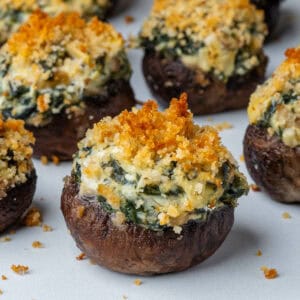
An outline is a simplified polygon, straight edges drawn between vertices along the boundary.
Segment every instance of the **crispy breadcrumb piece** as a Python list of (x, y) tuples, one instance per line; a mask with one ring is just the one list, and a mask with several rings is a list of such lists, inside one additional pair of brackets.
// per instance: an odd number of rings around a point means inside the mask
[(287, 212), (283, 212), (285, 213), (282, 213), (282, 218), (285, 219), (291, 219), (291, 215)]
[(259, 248), (256, 253), (256, 256), (262, 256), (262, 252)]
[(84, 253), (79, 254), (77, 257), (76, 255), (76, 260), (84, 260), (86, 258), (86, 254)]
[(46, 156), (42, 155), (40, 158), (40, 160), (43, 165), (47, 165), (48, 163), (48, 158)]
[(1, 275), (1, 279), (4, 281), (8, 279), (5, 275)]
[(255, 184), (250, 184), (250, 187), (252, 191), (257, 192), (261, 191), (260, 187)]
[(83, 206), (79, 206), (77, 209), (77, 218), (80, 219), (83, 217), (85, 211), (85, 207)]
[(244, 155), (240, 155), (240, 160), (241, 162), (245, 162), (245, 159)]
[(3, 292), (0, 288), (0, 295), (4, 294), (3, 293)]
[(128, 15), (124, 17), (124, 20), (126, 24), (130, 24), (134, 22), (134, 18), (135, 17)]
[(41, 213), (39, 209), (35, 207), (32, 207), (27, 213), (23, 221), (23, 224), (28, 227), (40, 226), (42, 221), (42, 217)]
[(53, 228), (50, 226), (46, 224), (43, 224), (42, 226), (43, 232), (49, 232), (53, 231)]
[(60, 164), (60, 160), (59, 160), (58, 156), (54, 155), (51, 157), (52, 159), (53, 164), (58, 165)]
[(262, 266), (261, 269), (264, 273), (265, 278), (268, 279), (273, 279), (277, 277), (278, 277), (278, 273), (276, 269), (273, 268), (269, 269), (268, 267), (264, 266)]
[(135, 279), (134, 282), (134, 283), (136, 286), (140, 286), (142, 283), (143, 282), (139, 279)]
[(233, 128), (233, 125), (228, 122), (225, 121), (225, 122), (218, 123), (213, 126), (218, 132), (219, 130), (219, 132), (224, 130)]
[(6, 237), (2, 237), (0, 240), (2, 242), (7, 242), (11, 241), (11, 238), (8, 236), (4, 236)]
[(27, 273), (28, 273), (29, 269), (29, 267), (24, 265), (16, 265), (14, 263), (11, 267), (11, 270), (15, 272), (15, 273), (19, 275), (23, 275)]
[(45, 246), (39, 241), (35, 241), (32, 243), (32, 247), (35, 248), (42, 248)]

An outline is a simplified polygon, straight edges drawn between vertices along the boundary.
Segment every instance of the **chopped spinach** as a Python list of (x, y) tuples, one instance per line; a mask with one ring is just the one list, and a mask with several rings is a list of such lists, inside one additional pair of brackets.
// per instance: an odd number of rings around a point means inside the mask
[(124, 214), (127, 220), (128, 220), (136, 224), (138, 224), (140, 223), (137, 215), (137, 210), (134, 203), (130, 201), (127, 201), (121, 206), (121, 210)]
[(166, 196), (178, 196), (184, 194), (184, 191), (182, 187), (180, 186), (176, 186), (164, 194), (168, 195)]
[(98, 195), (97, 199), (103, 209), (108, 213), (113, 213), (115, 211), (107, 201), (106, 198), (100, 195)]
[(148, 195), (161, 195), (161, 193), (160, 189), (158, 185), (146, 185), (143, 189), (143, 193), (147, 194)]

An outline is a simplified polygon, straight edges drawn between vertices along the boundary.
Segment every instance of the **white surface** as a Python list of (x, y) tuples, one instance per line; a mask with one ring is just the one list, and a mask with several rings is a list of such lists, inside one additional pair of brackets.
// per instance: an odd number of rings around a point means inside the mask
[[(248, 196), (240, 199), (240, 204), (236, 211), (236, 219), (234, 227), (227, 239), (216, 254), (198, 266), (181, 273), (161, 276), (141, 278), (144, 284), (136, 286), (132, 283), (136, 277), (114, 273), (89, 263), (89, 260), (78, 261), (74, 258), (80, 253), (66, 228), (60, 209), (60, 195), (63, 183), (62, 178), (71, 171), (71, 163), (65, 163), (57, 167), (52, 165), (42, 166), (39, 161), (35, 161), (39, 178), (34, 204), (42, 210), (45, 223), (53, 226), (54, 231), (44, 233), (40, 227), (19, 229), (16, 234), (11, 236), (12, 242), (0, 243), (0, 274), (6, 274), (8, 281), (0, 281), (0, 288), (4, 292), (0, 299), (24, 300), (31, 299), (42, 300), (65, 299), (123, 299), (123, 294), (130, 299), (278, 299), (300, 299), (300, 206), (280, 204), (270, 200), (265, 194), (250, 192)], [(300, 0), (288, 0), (283, 6), (284, 29), (280, 38), (267, 46), (266, 51), (270, 58), (268, 74), (281, 62), (285, 48), (298, 45), (300, 34)], [(242, 151), (242, 139), (247, 123), (246, 111), (238, 111), (213, 116), (213, 122), (229, 121), (235, 128), (221, 132), (224, 143), (231, 150), (238, 161)], [(136, 33), (151, 4), (150, 0), (134, 0), (132, 6), (122, 15), (111, 20), (126, 37), (128, 33)], [(134, 71), (132, 82), (137, 98), (145, 100), (151, 96), (144, 82), (140, 67), (141, 51), (131, 51), (129, 55)], [(260, 270), (261, 265), (277, 268), (280, 276), (273, 280), (266, 280)], [(10, 269), (11, 264), (22, 264), (30, 266), (30, 272), (24, 276), (15, 275)], [(30, 246), (35, 239), (45, 244), (44, 249), (34, 249)], [(124, 15), (132, 15), (136, 21), (129, 26), (124, 23)], [(209, 123), (208, 116), (195, 118), (200, 124)], [(291, 214), (292, 219), (288, 220), (282, 219), (281, 214), (286, 211)], [(259, 248), (264, 254), (259, 258), (255, 254)], [(246, 172), (244, 163), (240, 163), (242, 171)]]

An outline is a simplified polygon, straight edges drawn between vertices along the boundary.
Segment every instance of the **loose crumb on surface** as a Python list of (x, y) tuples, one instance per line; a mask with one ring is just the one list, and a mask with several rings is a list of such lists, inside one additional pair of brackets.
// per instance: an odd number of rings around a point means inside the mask
[(85, 211), (85, 207), (83, 206), (79, 206), (77, 209), (77, 218), (81, 219), (83, 216)]
[(1, 279), (4, 281), (8, 279), (5, 275), (1, 275)]
[(256, 253), (256, 256), (262, 256), (262, 252), (259, 248)]
[(135, 17), (128, 15), (124, 17), (124, 20), (126, 24), (130, 24), (134, 22), (134, 18)]
[(287, 212), (283, 212), (285, 213), (282, 213), (282, 218), (285, 219), (291, 219), (291, 215)]
[(53, 231), (53, 229), (50, 225), (44, 224), (42, 226), (43, 232), (49, 232)]
[(48, 158), (47, 157), (43, 155), (43, 156), (40, 157), (40, 160), (43, 165), (47, 165), (48, 163)]
[(32, 243), (32, 247), (35, 248), (42, 248), (45, 246), (39, 241), (35, 241)]
[(29, 267), (24, 265), (14, 265), (14, 263), (11, 267), (11, 270), (20, 275), (24, 275), (25, 274), (29, 271)]
[(3, 292), (0, 288), (0, 295), (4, 294), (3, 293)]
[(123, 295), (122, 298), (123, 300), (127, 300), (129, 298), (125, 295)]
[(260, 187), (255, 184), (250, 184), (250, 187), (252, 191), (257, 192), (261, 191)]
[(222, 123), (218, 123), (212, 126), (218, 131), (219, 131), (219, 132), (224, 130), (233, 128), (233, 125), (228, 122), (220, 122)]
[(134, 282), (134, 283), (136, 286), (140, 286), (142, 283), (143, 282), (139, 279), (135, 279)]
[(267, 267), (266, 266), (262, 266), (260, 269), (264, 272), (264, 275), (266, 279), (273, 279), (277, 277), (278, 277), (278, 273), (276, 269), (272, 268), (270, 269)]
[(32, 207), (27, 213), (23, 221), (23, 224), (28, 227), (40, 226), (41, 225), (42, 217), (41, 213), (38, 208)]
[(86, 258), (86, 254), (84, 253), (82, 253), (77, 256), (76, 257), (77, 260), (84, 260)]
[(3, 237), (0, 239), (1, 242), (8, 242), (12, 240), (11, 237), (7, 236)]
[(58, 165), (60, 164), (60, 162), (59, 158), (55, 155), (54, 155), (51, 157), (53, 164)]
[(245, 162), (245, 159), (244, 155), (240, 155), (240, 160), (241, 162)]

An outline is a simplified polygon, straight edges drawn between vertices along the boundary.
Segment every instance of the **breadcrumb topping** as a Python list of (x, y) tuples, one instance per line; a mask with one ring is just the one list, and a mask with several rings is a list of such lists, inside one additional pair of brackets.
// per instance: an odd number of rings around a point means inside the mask
[(286, 57), (285, 61), (275, 70), (271, 77), (252, 94), (248, 108), (248, 114), (250, 123), (259, 125), (267, 128), (270, 135), (277, 134), (285, 144), (291, 147), (296, 147), (300, 145), (300, 127), (299, 123), (300, 117), (300, 48), (290, 48), (292, 49), (287, 49), (285, 53)]
[(33, 169), (33, 164), (31, 159), (32, 155), (32, 145), (35, 141), (33, 134), (25, 129), (23, 121), (10, 119), (4, 122), (0, 114), (0, 200), (5, 197), (8, 190), (19, 184), (25, 183)]
[(78, 260), (84, 260), (86, 258), (86, 254), (84, 253), (79, 254), (76, 258)]
[(42, 217), (41, 213), (39, 209), (35, 207), (32, 207), (27, 213), (25, 217), (24, 216), (23, 224), (28, 227), (31, 227), (40, 226), (42, 221)]
[(24, 265), (15, 265), (14, 263), (11, 267), (11, 270), (18, 274), (19, 275), (24, 275), (29, 272), (29, 267)]
[(198, 0), (155, 0), (150, 15), (144, 24), (140, 34), (142, 46), (147, 49), (152, 47), (160, 53), (172, 54), (181, 58), (182, 62), (188, 66), (212, 73), (220, 79), (226, 80), (234, 74), (242, 75), (260, 64), (260, 55), (264, 39), (267, 33), (267, 29), (264, 23), (264, 16), (263, 11), (259, 10), (247, 0), (237, 0), (233, 1), (217, 0), (208, 1)]

